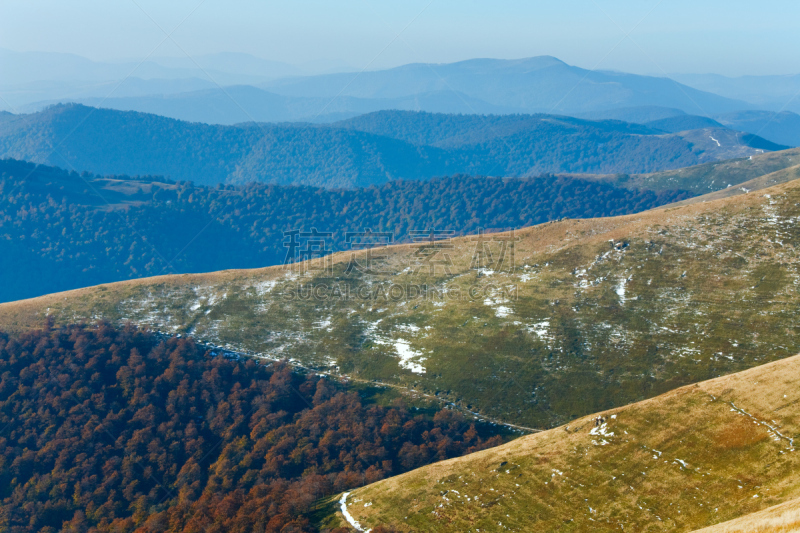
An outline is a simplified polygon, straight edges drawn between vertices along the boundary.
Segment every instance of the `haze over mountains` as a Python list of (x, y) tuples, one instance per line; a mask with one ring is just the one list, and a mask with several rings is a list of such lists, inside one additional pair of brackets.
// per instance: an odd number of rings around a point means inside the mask
[(177, 93), (237, 84), (256, 84), (280, 77), (325, 71), (333, 67), (336, 63), (309, 65), (303, 68), (275, 61), (264, 60), (247, 54), (223, 53), (201, 55), (191, 58), (150, 57), (143, 61), (137, 60), (120, 61), (114, 63), (93, 61), (74, 54), (46, 52), (17, 52), (0, 48), (0, 71), (3, 75), (0, 81), (0, 109), (23, 109), (37, 102), (61, 101), (84, 98), (126, 97)]
[[(367, 109), (364, 100), (378, 100), (372, 104), (386, 106), (401, 102), (413, 109), (437, 112), (484, 113), (488, 112), (576, 114), (622, 107), (653, 105), (680, 109), (693, 114), (713, 114), (753, 108), (753, 104), (693, 89), (669, 79), (602, 71), (591, 71), (568, 65), (558, 59), (546, 56), (517, 60), (478, 59), (449, 64), (413, 64), (381, 71), (371, 71), (300, 77), (283, 77), (273, 81), (263, 81), (282, 71), (265, 66), (260, 69), (248, 64), (242, 67), (244, 74), (233, 76), (211, 68), (225, 68), (225, 63), (217, 58), (199, 58), (210, 67), (192, 70), (183, 64), (177, 69), (156, 64), (101, 66), (70, 55), (66, 80), (75, 84), (77, 74), (86, 70), (87, 81), (106, 82), (134, 75), (147, 79), (198, 78), (221, 85), (249, 83), (267, 91), (259, 96), (266, 101), (278, 94), (289, 98), (292, 106), (300, 108), (316, 105), (319, 98), (331, 100), (350, 96), (349, 104), (341, 107), (353, 113), (392, 108), (386, 107)], [(139, 96), (121, 93), (100, 94), (108, 107), (143, 111), (157, 104), (160, 94), (175, 93), (167, 90), (153, 90), (153, 96)], [(203, 104), (213, 101), (226, 91), (216, 87), (215, 91), (203, 93), (183, 93), (170, 99), (188, 100), (184, 105), (192, 109), (195, 115), (175, 117), (204, 122)], [(255, 101), (240, 103), (246, 110), (253, 105), (252, 121), (274, 120), (293, 121), (336, 112), (319, 105), (315, 114), (305, 114), (284, 110), (267, 118), (261, 115)], [(9, 79), (16, 77), (29, 84), (37, 81), (34, 74), (17, 64), (29, 64), (5, 53), (6, 60), (13, 63)], [(90, 104), (99, 102), (86, 95), (72, 98)], [(235, 112), (222, 123), (235, 123), (239, 118)], [(245, 61), (240, 59), (228, 65), (231, 70)], [(66, 97), (39, 100), (63, 101)], [(22, 105), (36, 102), (30, 99)], [(42, 60), (52, 61), (49, 55)]]
[(747, 101), (759, 107), (773, 111), (789, 110), (800, 114), (800, 74), (790, 75), (744, 76), (732, 78), (715, 74), (672, 74), (670, 78), (700, 90), (711, 92), (729, 98)]
[[(800, 89), (796, 77), (754, 77), (737, 79), (709, 76), (678, 76), (687, 85), (668, 78), (581, 69), (549, 56), (513, 60), (477, 59), (448, 64), (411, 64), (385, 70), (308, 75), (312, 72), (335, 68), (333, 64), (299, 67), (242, 54), (217, 54), (188, 58), (153, 58), (143, 62), (98, 63), (75, 55), (0, 50), (0, 68), (5, 74), (0, 86), (0, 109), (22, 113), (36, 112), (53, 103), (70, 102), (125, 111), (138, 111), (191, 122), (226, 125), (250, 122), (302, 122), (329, 123), (381, 110), (400, 110), (472, 115), (532, 113), (556, 114), (595, 119), (612, 119), (658, 127), (657, 120), (673, 119), (664, 129), (670, 133), (719, 125), (757, 135), (782, 146), (800, 146), (800, 116), (793, 112)], [(701, 118), (677, 120), (685, 115)]]
[(281, 94), (310, 97), (343, 95), (365, 98), (389, 98), (442, 91), (454, 91), (472, 96), (493, 105), (504, 106), (522, 112), (536, 112), (570, 114), (622, 107), (649, 105), (675, 107), (696, 113), (717, 113), (750, 107), (746, 103), (689, 88), (668, 79), (602, 71), (591, 71), (568, 65), (554, 57), (542, 56), (518, 60), (477, 59), (443, 65), (413, 64), (382, 71), (353, 74), (333, 74), (304, 78), (279, 80), (266, 85), (271, 91)]

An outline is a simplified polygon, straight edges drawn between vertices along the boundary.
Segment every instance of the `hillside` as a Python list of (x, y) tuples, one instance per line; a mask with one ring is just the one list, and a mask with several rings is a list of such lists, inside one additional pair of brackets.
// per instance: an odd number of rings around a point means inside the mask
[(743, 195), (795, 180), (800, 179), (800, 164), (792, 167), (774, 172), (718, 191), (695, 197), (677, 202), (668, 207), (686, 205), (699, 202), (706, 202), (730, 197)]
[(439, 114), (390, 110), (371, 113), (334, 123), (335, 127), (368, 133), (393, 138), (421, 146), (428, 145), (443, 148), (455, 148), (479, 145), (496, 139), (511, 137), (515, 135), (535, 133), (537, 128), (542, 128), (552, 124), (575, 129), (591, 127), (605, 134), (613, 134), (652, 135), (657, 132), (645, 126), (610, 120), (602, 121), (592, 121), (562, 116), (546, 115), (471, 115)]
[(616, 120), (638, 124), (644, 124), (655, 121), (689, 115), (681, 109), (651, 105), (649, 106), (639, 106), (614, 108), (591, 112), (578, 114), (576, 116), (592, 120)]
[(0, 156), (104, 174), (166, 175), (175, 180), (190, 180), (199, 184), (214, 185), (219, 183), (260, 181), (272, 183), (342, 187), (366, 186), (404, 177), (430, 177), (444, 174), (444, 155), (440, 150), (415, 147), (395, 140), (361, 133), (314, 127), (268, 125), (239, 127), (214, 126), (176, 121), (155, 115), (90, 108), (78, 105), (61, 105), (34, 114), (18, 116), (17, 120), (0, 122)]
[[(437, 176), (460, 174), (503, 176), (527, 176), (545, 173), (646, 173), (684, 167), (717, 160), (756, 155), (762, 150), (776, 150), (782, 147), (726, 129), (708, 130), (667, 134), (644, 127), (611, 122), (596, 122), (554, 116), (514, 117), (463, 117), (406, 112), (382, 113), (368, 119), (372, 132), (348, 127), (302, 124), (247, 124), (236, 126), (216, 126), (185, 122), (142, 113), (89, 108), (81, 105), (58, 105), (37, 113), (0, 120), (0, 156), (101, 174), (166, 175), (175, 181), (191, 181), (203, 185), (257, 182), (287, 185), (306, 185), (330, 188), (366, 187), (400, 179), (427, 179)], [(446, 139), (442, 147), (425, 143)], [(404, 139), (386, 135), (396, 129)]]
[[(487, 417), (534, 428), (555, 427), (591, 413), (645, 399), (688, 384), (764, 364), (800, 352), (794, 317), (798, 301), (796, 285), (800, 267), (795, 251), (800, 239), (795, 217), (800, 216), (800, 183), (795, 181), (743, 196), (614, 218), (559, 221), (508, 234), (449, 239), (448, 233), (427, 228), (413, 243), (370, 251), (356, 250), (293, 266), (189, 276), (168, 276), (106, 285), (0, 306), (0, 322), (7, 328), (28, 328), (51, 315), (60, 323), (95, 317), (150, 325), (165, 332), (187, 334), (246, 353), (277, 359), (288, 357), (297, 364), (326, 372), (418, 391)], [(319, 248), (318, 237), (299, 236), (292, 257), (300, 260)], [(359, 246), (381, 244), (362, 235)]]
[(680, 189), (690, 191), (697, 195), (701, 195), (726, 189), (800, 164), (800, 148), (776, 152), (766, 153), (746, 158), (704, 164), (672, 171), (630, 176), (604, 176), (599, 179), (608, 180), (616, 185), (637, 189), (659, 191)]
[[(689, 115), (681, 110), (652, 106), (623, 108), (580, 114), (581, 117), (597, 120), (619, 120), (674, 132), (711, 126), (716, 127), (720, 126), (757, 135), (778, 144), (794, 147), (800, 146), (800, 115), (790, 111), (774, 111), (752, 110), (736, 111), (708, 116), (703, 112), (699, 115)], [(796, 90), (774, 108), (781, 109), (787, 101), (796, 97)]]
[(629, 190), (609, 183), (579, 178), (547, 176), (525, 179), (509, 179), (457, 176), (427, 181), (397, 181), (377, 187), (334, 191), (323, 189), (255, 184), (243, 187), (208, 188), (170, 182), (161, 178), (79, 175), (56, 168), (0, 159), (0, 269), (4, 273), (0, 301), (9, 301), (98, 284), (163, 274), (208, 272), (233, 268), (250, 268), (282, 264), (286, 257), (286, 232), (311, 228), (333, 232), (325, 246), (328, 251), (350, 250), (346, 232), (389, 232), (393, 238), (382, 242), (410, 242), (412, 231), (432, 227), (445, 228), (459, 235), (478, 232), (480, 228), (515, 229), (565, 217), (582, 218), (633, 213), (688, 198), (691, 194), (679, 191), (654, 192)]
[[(379, 522), (396, 526), (401, 531), (437, 532), (496, 531), (691, 531), (783, 503), (800, 496), (800, 480), (796, 475), (800, 460), (796, 447), (800, 438), (800, 355), (747, 371), (676, 390), (647, 401), (574, 420), (565, 426), (519, 439), (501, 447), (430, 466), (353, 491), (347, 498), (349, 514), (365, 528)], [(709, 531), (738, 531), (717, 526)]]
[(666, 131), (664, 132), (675, 133), (683, 131), (708, 128), (716, 128), (718, 129), (726, 127), (724, 125), (710, 118), (691, 115), (684, 115), (673, 117), (647, 122), (646, 125), (651, 128)]
[(720, 159), (738, 157), (744, 152), (756, 154), (758, 150), (776, 151), (788, 148), (757, 137), (730, 130), (718, 122), (702, 117), (684, 116), (661, 120), (642, 125), (612, 120), (594, 121), (563, 116), (543, 115), (450, 115), (400, 111), (380, 111), (338, 122), (334, 126), (393, 138), (421, 146), (431, 145), (440, 148), (473, 148), (488, 147), (493, 152), (520, 150), (542, 151), (537, 144), (555, 134), (554, 127), (577, 132), (595, 130), (606, 135), (616, 134), (650, 136), (666, 132), (682, 134), (664, 137), (689, 142), (692, 151), (702, 158), (715, 157)]
[(800, 498), (757, 512), (720, 524), (699, 530), (698, 533), (796, 533), (800, 528)]

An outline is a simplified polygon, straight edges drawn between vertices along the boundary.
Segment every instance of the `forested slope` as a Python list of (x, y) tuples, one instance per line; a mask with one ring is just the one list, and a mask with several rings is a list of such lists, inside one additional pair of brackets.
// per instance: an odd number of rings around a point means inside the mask
[(324, 497), (420, 466), (501, 443), (487, 426), (477, 427), (450, 410), (427, 416), (413, 412), (400, 402), (391, 407), (377, 405), (334, 381), (314, 375), (301, 375), (280, 364), (230, 359), (186, 339), (161, 340), (158, 336), (128, 326), (120, 330), (101, 323), (94, 327), (48, 328), (13, 337), (0, 332), (0, 530), (11, 533), (100, 532), (172, 533), (205, 531), (283, 533), (308, 533), (318, 531), (309, 518)]

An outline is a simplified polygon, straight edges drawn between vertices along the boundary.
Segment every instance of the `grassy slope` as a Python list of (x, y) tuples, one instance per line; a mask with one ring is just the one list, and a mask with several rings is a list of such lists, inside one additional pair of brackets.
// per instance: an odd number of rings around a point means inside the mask
[(519, 439), (503, 446), (430, 466), (356, 490), (348, 500), (350, 513), (365, 527), (381, 522), (397, 526), (402, 531), (438, 532), (509, 531), (690, 531), (760, 510), (800, 496), (800, 455), (795, 447), (800, 436), (800, 355), (748, 371), (678, 389), (650, 400), (600, 414), (608, 421), (596, 430), (592, 415), (546, 432)]
[(667, 207), (673, 207), (687, 205), (700, 202), (705, 202), (747, 194), (777, 185), (795, 180), (800, 178), (800, 164), (762, 176), (727, 188), (672, 204)]
[(740, 518), (699, 530), (698, 533), (795, 533), (800, 531), (800, 499), (796, 499)]
[[(418, 391), (492, 418), (536, 428), (554, 427), (586, 414), (655, 396), (680, 386), (747, 369), (800, 352), (796, 319), (800, 265), (796, 250), (800, 243), (800, 184), (793, 182), (739, 197), (609, 219), (561, 221), (518, 231), (513, 268), (471, 268), (476, 244), (471, 238), (457, 239), (437, 257), (451, 256), (450, 274), (437, 267), (435, 274), (409, 272), (408, 266), (428, 251), (408, 245), (373, 252), (382, 273), (345, 272), (351, 254), (337, 254), (331, 273), (295, 273), (282, 268), (152, 278), (69, 292), (0, 306), (0, 327), (10, 329), (36, 326), (48, 313), (61, 322), (99, 318), (148, 324), (162, 331), (195, 335), (201, 339), (265, 357), (287, 357), (307, 367)], [(299, 283), (328, 286), (317, 299), (296, 290)], [(396, 290), (420, 291), (427, 285), (427, 297), (399, 294)], [(487, 245), (497, 259), (501, 242)]]
[(800, 147), (794, 149), (772, 152), (747, 158), (705, 164), (677, 170), (631, 176), (627, 181), (619, 182), (619, 176), (606, 178), (630, 188), (650, 189), (656, 191), (675, 189), (688, 190), (698, 194), (704, 194), (724, 189), (769, 174), (800, 164)]

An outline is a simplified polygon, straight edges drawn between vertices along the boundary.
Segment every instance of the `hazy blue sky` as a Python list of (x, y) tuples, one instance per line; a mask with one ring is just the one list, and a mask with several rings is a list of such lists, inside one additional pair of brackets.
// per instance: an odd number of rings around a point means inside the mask
[[(98, 60), (141, 59), (148, 55), (171, 56), (229, 51), (249, 53), (264, 58), (298, 64), (320, 60), (339, 60), (358, 68), (380, 68), (416, 61), (447, 62), (476, 57), (514, 58), (548, 54), (585, 68), (603, 68), (653, 74), (680, 72), (714, 72), (728, 75), (800, 73), (800, 2), (764, 0), (575, 0), (571, 1), (473, 0), (298, 0), (290, 1), (218, 0), (1, 0), (0, 5), (0, 47), (20, 51), (53, 51), (74, 53)], [(172, 36), (179, 46), (166, 40), (161, 28), (169, 33), (180, 24)]]

